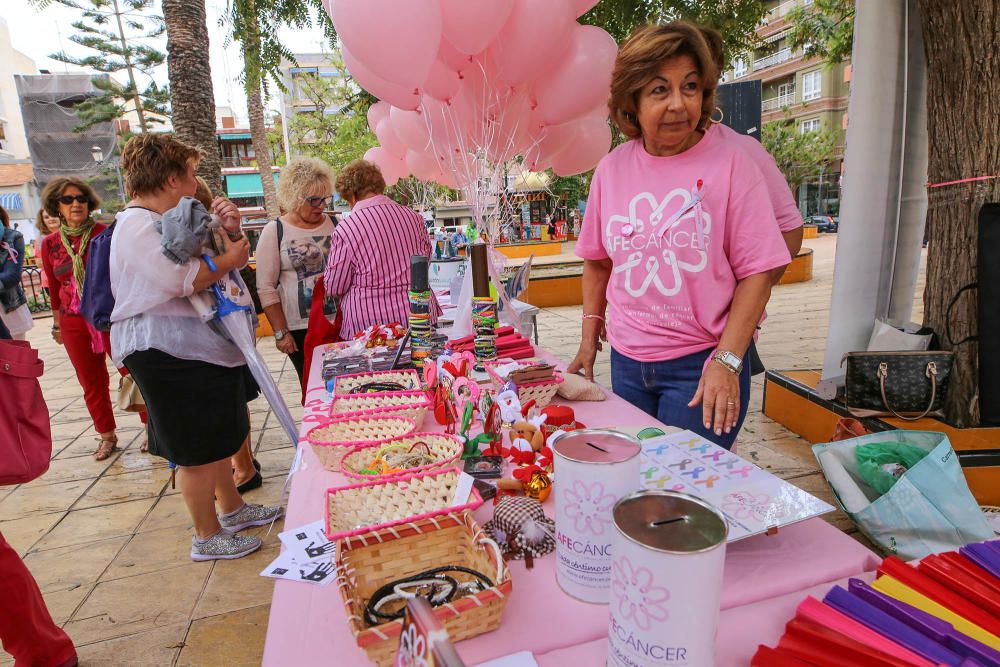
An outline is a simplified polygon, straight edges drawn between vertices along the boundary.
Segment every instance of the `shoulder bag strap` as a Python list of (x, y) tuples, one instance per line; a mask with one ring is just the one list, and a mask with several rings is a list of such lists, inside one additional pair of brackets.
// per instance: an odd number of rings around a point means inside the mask
[(951, 316), (952, 311), (958, 300), (963, 293), (970, 290), (978, 289), (978, 282), (974, 282), (960, 288), (950, 302), (946, 311), (945, 321), (946, 335), (951, 346), (955, 347), (964, 343), (978, 340), (978, 335), (970, 335), (958, 342), (955, 342), (952, 335), (951, 326), (952, 319)]
[(277, 246), (278, 264), (278, 270), (277, 274), (278, 278), (275, 283), (275, 288), (279, 288), (281, 268), (281, 246), (283, 238), (284, 229), (283, 228), (283, 223), (279, 217), (275, 219), (276, 225)]

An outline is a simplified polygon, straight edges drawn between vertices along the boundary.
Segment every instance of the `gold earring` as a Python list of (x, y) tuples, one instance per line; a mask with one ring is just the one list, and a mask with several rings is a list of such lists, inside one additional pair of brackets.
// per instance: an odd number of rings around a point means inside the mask
[(723, 122), (724, 118), (724, 112), (720, 107), (716, 106), (715, 109), (719, 114), (718, 120), (710, 116), (709, 121), (714, 124), (719, 124)]

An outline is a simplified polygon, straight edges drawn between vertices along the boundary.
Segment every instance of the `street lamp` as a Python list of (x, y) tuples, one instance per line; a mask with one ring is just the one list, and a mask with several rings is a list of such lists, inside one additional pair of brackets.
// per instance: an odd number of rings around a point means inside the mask
[[(114, 164), (116, 173), (119, 197), (123, 204), (125, 201), (125, 195), (123, 186), (119, 160), (114, 160)], [(104, 153), (100, 146), (95, 145), (91, 149), (91, 155), (95, 163), (100, 164), (104, 161)]]

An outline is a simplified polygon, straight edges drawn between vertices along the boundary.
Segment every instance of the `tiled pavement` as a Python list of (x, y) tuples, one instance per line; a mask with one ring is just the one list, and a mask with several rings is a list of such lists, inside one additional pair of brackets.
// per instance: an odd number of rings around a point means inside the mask
[[(0, 531), (24, 557), (44, 593), (50, 612), (74, 639), (83, 665), (255, 665), (260, 663), (273, 582), (257, 575), (277, 553), (280, 521), (271, 531), (256, 529), (266, 544), (261, 552), (237, 561), (194, 563), (189, 560), (190, 522), (180, 495), (170, 487), (166, 463), (138, 451), (142, 431), (136, 415), (119, 414), (122, 452), (101, 463), (89, 456), (96, 446), (80, 389), (64, 352), (49, 339), (50, 319), (39, 319), (29, 337), (47, 363), (42, 383), (53, 425), (54, 455), (50, 469), (41, 479), (19, 487), (0, 487)], [(815, 368), (821, 365), (831, 287), (835, 236), (806, 241), (816, 252), (813, 281), (776, 288), (759, 348), (769, 368)], [(750, 413), (736, 446), (739, 454), (829, 501), (831, 497), (806, 443), (760, 413), (762, 384), (754, 381)], [(263, 398), (252, 404), (253, 445), (266, 477), (264, 487), (247, 495), (252, 502), (278, 503), (292, 453)], [(576, 352), (580, 307), (547, 309), (538, 317), (541, 343), (568, 362)], [(266, 338), (259, 345), (295, 413), (297, 393), (293, 368)], [(597, 364), (598, 379), (608, 385), (611, 366), (605, 351)], [(850, 531), (846, 516), (828, 517), (835, 524)], [(0, 666), (10, 664), (10, 657), (0, 651)]]

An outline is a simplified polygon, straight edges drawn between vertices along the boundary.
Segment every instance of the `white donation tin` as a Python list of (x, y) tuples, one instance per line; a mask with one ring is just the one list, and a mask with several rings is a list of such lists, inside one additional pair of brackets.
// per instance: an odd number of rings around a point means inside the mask
[(609, 600), (613, 531), (611, 510), (619, 499), (640, 487), (640, 443), (636, 438), (616, 431), (595, 429), (569, 431), (553, 441), (555, 488), (557, 559), (556, 571), (558, 583), (567, 594), (585, 602), (606, 604)]
[(709, 667), (713, 665), (728, 527), (721, 513), (705, 501), (686, 494), (669, 491), (640, 491), (619, 500), (612, 511), (615, 533), (611, 579), (609, 643), (607, 664), (612, 667)]

